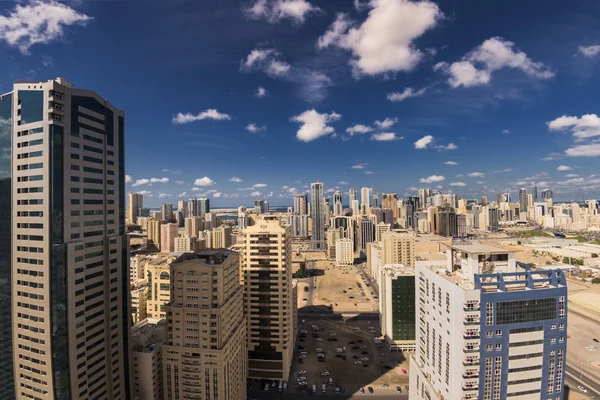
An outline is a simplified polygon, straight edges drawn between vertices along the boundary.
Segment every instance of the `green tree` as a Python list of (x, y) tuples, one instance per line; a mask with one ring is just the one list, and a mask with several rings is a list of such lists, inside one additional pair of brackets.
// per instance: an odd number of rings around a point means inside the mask
[(595, 277), (597, 278), (593, 278), (591, 282), (593, 283), (591, 284), (600, 284), (600, 277)]
[(562, 262), (565, 264), (569, 264), (569, 258), (565, 256), (564, 258), (563, 256)]
[(516, 242), (518, 243), (516, 244), (521, 245), (521, 241), (520, 240)]
[(546, 261), (546, 265), (552, 265), (552, 262), (550, 261)]
[(598, 258), (598, 254), (596, 253), (592, 253), (591, 256), (593, 258)]

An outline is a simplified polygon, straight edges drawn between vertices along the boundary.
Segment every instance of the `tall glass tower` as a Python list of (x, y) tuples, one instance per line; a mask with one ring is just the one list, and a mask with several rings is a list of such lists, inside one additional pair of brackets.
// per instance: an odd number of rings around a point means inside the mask
[(324, 200), (323, 193), (324, 195), (323, 183), (319, 182), (315, 182), (311, 184), (311, 208), (312, 230), (311, 247), (313, 251), (325, 251), (327, 248), (325, 237), (325, 221)]
[(129, 309), (128, 246), (125, 225), (124, 113), (94, 92), (77, 88), (62, 78), (45, 82), (21, 81), (14, 83), (12, 98), (12, 171), (11, 208), (13, 241), (11, 245), (12, 325), (15, 394), (17, 399), (129, 399)]

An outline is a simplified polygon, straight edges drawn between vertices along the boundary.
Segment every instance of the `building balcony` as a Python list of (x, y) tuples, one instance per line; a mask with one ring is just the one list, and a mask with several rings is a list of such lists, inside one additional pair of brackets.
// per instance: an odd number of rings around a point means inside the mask
[(475, 391), (479, 389), (479, 387), (477, 383), (472, 383), (474, 384), (467, 385), (463, 383), (462, 387), (463, 391)]
[(464, 371), (463, 372), (462, 377), (465, 379), (469, 379), (478, 378), (479, 374), (479, 368), (475, 369), (472, 368)]
[(466, 339), (476, 339), (480, 338), (480, 329), (476, 329), (466, 328), (463, 333), (463, 337)]
[(478, 393), (475, 393), (471, 392), (469, 393), (465, 393), (461, 398), (461, 400), (477, 400), (478, 398)]
[(463, 359), (463, 365), (466, 366), (470, 366), (479, 365), (479, 361), (480, 361), (479, 357), (467, 357)]
[(467, 317), (463, 319), (463, 324), (466, 326), (478, 326), (480, 323), (480, 319), (479, 317), (475, 318), (471, 317)]
[(462, 351), (465, 353), (479, 353), (480, 349), (480, 347), (478, 346), (476, 347), (470, 348), (466, 348)]

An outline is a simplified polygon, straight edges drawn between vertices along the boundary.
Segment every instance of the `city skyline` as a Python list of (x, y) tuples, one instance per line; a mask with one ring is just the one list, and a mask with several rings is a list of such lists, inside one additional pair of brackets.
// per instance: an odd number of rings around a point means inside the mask
[[(600, 15), (600, 5), (589, 3), (567, 8), (554, 3), (541, 10), (534, 4), (524, 4), (517, 15), (509, 4), (496, 1), (462, 7), (445, 1), (434, 2), (382, 1), (321, 4), (305, 0), (287, 1), (304, 7), (276, 9), (277, 1), (226, 1), (188, 4), (150, 2), (140, 15), (139, 3), (119, 3), (119, 18), (114, 19), (114, 8), (102, 2), (4, 2), (0, 7), (0, 45), (4, 71), (0, 84), (8, 89), (17, 78), (44, 81), (64, 75), (78, 87), (94, 87), (127, 113), (127, 190), (145, 193), (145, 204), (153, 208), (185, 198), (208, 197), (217, 206), (233, 206), (265, 197), (272, 204), (292, 204), (293, 196), (317, 180), (324, 182), (326, 192), (370, 187), (373, 193), (396, 192), (401, 198), (421, 187), (450, 191), (467, 198), (488, 197), (537, 185), (539, 191), (552, 188), (556, 200), (563, 201), (600, 197), (600, 180), (595, 176), (600, 148), (593, 140), (600, 132), (593, 101), (599, 79), (600, 37), (594, 16)], [(348, 33), (359, 32), (372, 38), (380, 50), (404, 55), (382, 60), (372, 55), (362, 42), (350, 40)], [(404, 33), (401, 24), (386, 25), (385, 14), (397, 20), (420, 11), (421, 18), (415, 19), (414, 31)], [(33, 24), (22, 23), (37, 12), (56, 16), (57, 30), (47, 29), (45, 17)], [(104, 74), (88, 74), (90, 61)], [(165, 28), (144, 22), (161, 17)], [(233, 151), (239, 157), (226, 163), (224, 156)], [(99, 34), (106, 40), (89, 47)], [(392, 40), (394, 32), (403, 37), (401, 42)], [(318, 159), (320, 163), (304, 163), (309, 159)]]

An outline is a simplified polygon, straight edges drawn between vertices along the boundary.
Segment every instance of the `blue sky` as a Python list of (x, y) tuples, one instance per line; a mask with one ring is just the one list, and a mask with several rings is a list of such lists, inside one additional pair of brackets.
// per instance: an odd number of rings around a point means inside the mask
[(127, 190), (146, 191), (145, 203), (152, 207), (190, 197), (208, 195), (216, 206), (251, 204), (255, 198), (268, 198), (273, 205), (290, 205), (293, 193), (306, 190), (311, 181), (322, 180), (327, 190), (369, 187), (375, 192), (411, 193), (418, 187), (436, 188), (469, 198), (495, 194), (538, 183), (538, 190), (553, 188), (557, 200), (600, 198), (600, 119), (596, 116), (600, 100), (600, 3), (588, 1), (504, 1), (448, 0), (416, 3), (405, 0), (330, 0), (76, 1), (64, 2), (40, 1), (0, 2), (0, 83), (7, 89), (15, 79), (30, 78), (44, 80), (62, 75), (79, 87), (93, 89), (126, 111), (126, 172), (131, 180)]

